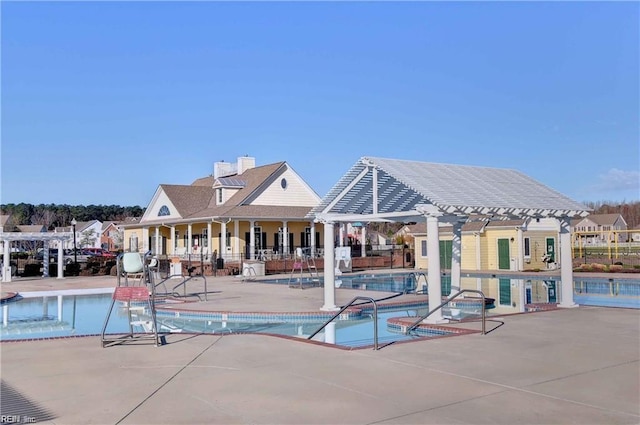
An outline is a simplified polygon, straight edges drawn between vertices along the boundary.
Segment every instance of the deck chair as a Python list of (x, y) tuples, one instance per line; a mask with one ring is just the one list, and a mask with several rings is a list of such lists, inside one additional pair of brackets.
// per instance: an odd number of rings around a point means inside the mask
[[(120, 255), (117, 260), (118, 278), (118, 285), (114, 291), (111, 304), (104, 323), (101, 334), (102, 347), (129, 342), (143, 340), (151, 340), (156, 347), (163, 344), (164, 337), (159, 336), (157, 324), (155, 304), (155, 286), (153, 280), (153, 274), (146, 259), (152, 254), (149, 252), (143, 256), (138, 253), (125, 253)], [(106, 335), (108, 323), (116, 303), (126, 309), (129, 327), (129, 332), (125, 334), (111, 335)], [(138, 285), (130, 284), (129, 278), (137, 280)]]

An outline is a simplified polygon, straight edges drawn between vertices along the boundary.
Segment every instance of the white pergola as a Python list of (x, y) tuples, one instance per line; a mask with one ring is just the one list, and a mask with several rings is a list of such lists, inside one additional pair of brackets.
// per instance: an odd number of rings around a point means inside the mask
[[(349, 222), (426, 222), (428, 262), (428, 292), (431, 299), (441, 300), (441, 287), (439, 229), (440, 222), (452, 224), (454, 230), (451, 277), (453, 286), (460, 286), (461, 227), (464, 222), (476, 219), (500, 220), (530, 218), (555, 218), (558, 222), (561, 275), (561, 307), (574, 307), (570, 230), (570, 219), (588, 215), (588, 209), (583, 205), (515, 170), (472, 166), (443, 164), (362, 156), (326, 195), (318, 206), (311, 210), (308, 217), (324, 224), (325, 267), (324, 278), (324, 303), (321, 310), (335, 310), (335, 270), (331, 265), (335, 263), (334, 244), (334, 224)], [(434, 323), (442, 321), (442, 315), (440, 309), (427, 319)], [(432, 304), (432, 309), (438, 306), (438, 302)]]
[(3, 254), (2, 277), (2, 282), (11, 282), (10, 249), (10, 242), (17, 241), (43, 241), (45, 245), (43, 262), (44, 270), (44, 277), (49, 277), (49, 254), (48, 243), (51, 241), (59, 241), (58, 246), (57, 279), (64, 279), (63, 273), (64, 257), (63, 242), (73, 238), (73, 232), (67, 232), (54, 233), (44, 232), (0, 232), (0, 241), (4, 247)]

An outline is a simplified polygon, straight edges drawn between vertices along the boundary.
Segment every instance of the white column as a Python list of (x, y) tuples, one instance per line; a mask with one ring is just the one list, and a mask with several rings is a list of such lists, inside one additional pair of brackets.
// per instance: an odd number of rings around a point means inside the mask
[(249, 243), (250, 254), (249, 259), (254, 260), (255, 258), (255, 221), (251, 219), (250, 224), (250, 245)]
[(524, 257), (523, 248), (524, 244), (523, 231), (521, 227), (517, 227), (517, 244), (518, 242), (517, 251), (518, 258), (517, 261), (517, 271), (521, 271), (524, 270)]
[(209, 259), (212, 254), (213, 251), (212, 246), (212, 224), (210, 220), (207, 224), (207, 246)]
[(479, 232), (475, 232), (477, 233), (474, 233), (475, 242), (476, 262), (476, 270), (481, 270), (481, 236)]
[(562, 300), (558, 307), (570, 308), (579, 306), (574, 302), (573, 295), (573, 273), (571, 249), (570, 224), (570, 220), (567, 216), (559, 220), (560, 229), (559, 233), (560, 251), (561, 279), (561, 296)]
[(316, 239), (315, 222), (312, 221), (310, 224), (310, 233), (311, 231), (310, 240), (310, 249), (312, 257), (316, 257), (316, 246), (317, 244)]
[(462, 221), (453, 222), (452, 256), (451, 273), (451, 289), (450, 296), (461, 289), (461, 231), (463, 223)]
[(57, 279), (63, 279), (64, 277), (64, 272), (63, 274), (64, 266), (64, 253), (62, 240), (60, 240), (58, 245), (58, 249), (57, 270)]
[(288, 248), (289, 241), (289, 237), (288, 232), (289, 234), (288, 227), (288, 222), (283, 220), (282, 225), (283, 246), (283, 254), (288, 255), (290, 251), (289, 246)]
[(155, 231), (155, 254), (156, 256), (160, 254), (160, 227), (158, 226), (156, 226)]
[(188, 224), (187, 233), (187, 254), (192, 254), (192, 224), (190, 223)]
[[(430, 214), (426, 216), (427, 226), (427, 242), (428, 264), (428, 292), (429, 308), (431, 312), (442, 303), (442, 299), (439, 239), (439, 233), (438, 218), (437, 214)], [(426, 323), (438, 323), (442, 322), (442, 310), (440, 309), (426, 319)]]
[(10, 241), (6, 240), (3, 247), (3, 265), (2, 282), (11, 282), (11, 278), (10, 255)]
[(363, 223), (361, 234), (361, 257), (366, 257), (366, 228), (364, 224)]
[(324, 311), (333, 311), (338, 309), (335, 304), (335, 258), (334, 235), (334, 222), (326, 221), (324, 223), (324, 304), (320, 309)]
[(142, 248), (143, 246), (142, 252), (146, 253), (150, 249), (149, 244), (149, 228), (147, 227), (143, 227), (142, 230)]
[(226, 253), (227, 253), (226, 237), (227, 229), (227, 223), (223, 221), (221, 223), (220, 250), (219, 257), (228, 260)]
[(169, 253), (171, 254), (175, 254), (176, 241), (175, 226), (171, 226), (170, 229), (170, 248)]
[(49, 277), (50, 256), (49, 249), (49, 241), (45, 240), (43, 243), (43, 277)]
[(234, 223), (234, 232), (232, 236), (233, 240), (233, 252), (236, 253), (240, 253), (241, 249), (240, 248), (240, 225), (239, 220), (235, 220)]

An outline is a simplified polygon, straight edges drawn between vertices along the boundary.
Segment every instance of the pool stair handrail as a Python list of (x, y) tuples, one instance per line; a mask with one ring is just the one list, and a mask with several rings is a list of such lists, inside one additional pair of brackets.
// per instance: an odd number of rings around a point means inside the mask
[[(423, 272), (412, 272), (408, 275), (409, 281), (412, 276), (415, 281), (415, 289), (412, 291), (407, 290), (406, 293), (414, 292), (416, 295), (422, 293), (422, 294), (426, 294), (427, 293), (428, 281), (426, 274)], [(424, 280), (423, 290), (418, 290), (419, 285), (421, 276)]]
[[(482, 300), (482, 329), (481, 334), (484, 335), (486, 334), (486, 315), (485, 296), (483, 292), (479, 290), (464, 289), (457, 292), (449, 297), (438, 306), (432, 310), (425, 314), (421, 316), (415, 321), (407, 327), (404, 333), (406, 335), (414, 329), (428, 317), (448, 304), (454, 299), (460, 295), (467, 292), (471, 293), (475, 293), (480, 295)], [(456, 320), (455, 318), (450, 320)]]
[(346, 309), (353, 305), (356, 301), (361, 300), (365, 300), (373, 304), (373, 310), (374, 332), (374, 350), (378, 350), (378, 329), (377, 322), (378, 318), (377, 311), (377, 303), (373, 298), (361, 296), (356, 296), (348, 303), (344, 306), (306, 339), (310, 340), (321, 331), (330, 323), (335, 319), (341, 315)]

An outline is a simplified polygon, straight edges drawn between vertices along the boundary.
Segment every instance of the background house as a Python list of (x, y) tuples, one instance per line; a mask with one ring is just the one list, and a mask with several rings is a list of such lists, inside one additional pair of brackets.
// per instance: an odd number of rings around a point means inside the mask
[(605, 245), (609, 243), (628, 242), (631, 236), (627, 233), (628, 228), (627, 224), (622, 215), (617, 213), (610, 214), (593, 214), (581, 219), (572, 220), (571, 226), (574, 237), (574, 241), (576, 245)]

